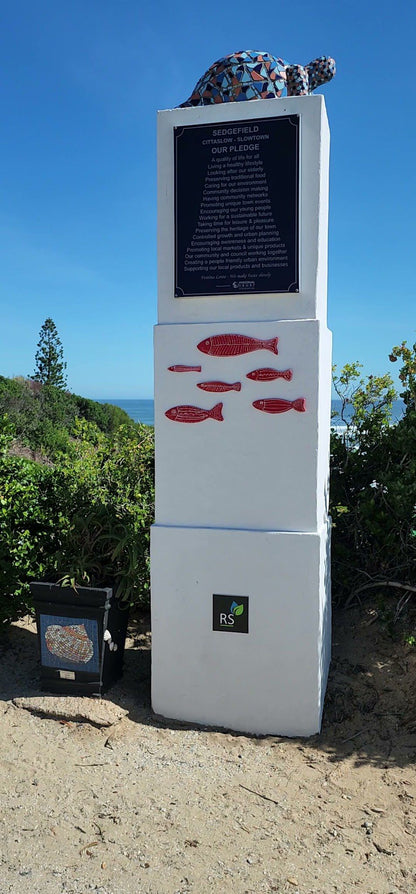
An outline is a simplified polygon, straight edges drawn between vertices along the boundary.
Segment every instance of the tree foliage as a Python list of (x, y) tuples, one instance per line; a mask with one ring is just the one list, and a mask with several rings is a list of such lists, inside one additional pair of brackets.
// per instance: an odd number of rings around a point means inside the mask
[(35, 370), (32, 376), (33, 380), (37, 381), (45, 385), (52, 386), (62, 389), (66, 388), (67, 380), (65, 372), (67, 365), (64, 361), (63, 349), (55, 323), (51, 318), (47, 318), (41, 328), (39, 335), (39, 340), (35, 357)]
[(77, 421), (77, 436), (72, 443), (71, 450), (62, 459), (60, 470), (63, 485), (72, 502), (71, 523), (60, 543), (59, 549), (52, 557), (53, 568), (58, 577), (63, 575), (75, 583), (89, 583), (95, 586), (114, 586), (119, 599), (132, 604), (148, 604), (150, 565), (150, 529), (154, 514), (154, 446), (153, 429), (139, 423), (135, 428), (120, 425), (113, 436), (106, 436), (92, 423), (82, 420)]
[(400, 357), (403, 365), (399, 373), (399, 378), (405, 390), (400, 394), (406, 406), (406, 412), (409, 413), (416, 409), (416, 343), (410, 348), (404, 340), (401, 345), (393, 348), (389, 358), (391, 362), (396, 362)]
[[(153, 462), (154, 458), (153, 429), (136, 423), (120, 408), (71, 395), (52, 385), (34, 385), (33, 381), (21, 378), (12, 380), (0, 376), (0, 621), (13, 619), (31, 608), (29, 580), (56, 580), (65, 577), (78, 583), (115, 586), (126, 603), (136, 604), (149, 602), (149, 542), (154, 503)], [(26, 458), (33, 453), (36, 461)]]
[[(332, 552), (333, 591), (336, 598), (346, 604), (367, 590), (398, 593), (398, 612), (416, 593), (416, 419), (415, 396), (416, 345), (411, 350), (404, 344), (393, 349), (390, 359), (394, 361), (400, 357), (404, 362), (399, 375), (405, 389), (402, 395), (406, 408), (405, 415), (398, 421), (391, 421), (395, 393), (390, 376), (360, 378), (360, 364), (347, 364), (339, 374), (334, 370), (334, 385), (342, 404), (341, 413), (346, 426), (344, 431), (331, 430), (331, 486), (330, 509), (333, 521)], [(347, 407), (352, 407), (352, 415), (345, 412)]]
[(42, 579), (48, 566), (51, 554), (62, 531), (69, 522), (66, 516), (61, 494), (56, 486), (54, 471), (51, 467), (12, 456), (7, 452), (15, 432), (4, 416), (0, 423), (0, 622), (18, 617), (30, 608), (29, 580)]
[(72, 583), (113, 586), (127, 604), (147, 604), (149, 595), (149, 539), (154, 510), (153, 429), (139, 424), (120, 426), (113, 436), (104, 434), (95, 423), (76, 419), (73, 436), (63, 452), (57, 453), (52, 464), (46, 465), (9, 454), (16, 432), (4, 414), (0, 423), (0, 620), (11, 620), (31, 608), (29, 585), (30, 580), (61, 580), (66, 577)]
[(50, 385), (42, 385), (32, 380), (19, 377), (13, 380), (0, 376), (0, 416), (6, 414), (15, 431), (15, 437), (20, 443), (44, 454), (53, 460), (59, 452), (65, 452), (69, 447), (72, 438), (76, 437), (75, 430), (76, 420), (80, 418), (88, 420), (96, 424), (99, 429), (106, 434), (114, 433), (121, 424), (134, 429), (135, 425), (126, 412), (119, 407), (108, 404), (103, 404), (69, 393)]

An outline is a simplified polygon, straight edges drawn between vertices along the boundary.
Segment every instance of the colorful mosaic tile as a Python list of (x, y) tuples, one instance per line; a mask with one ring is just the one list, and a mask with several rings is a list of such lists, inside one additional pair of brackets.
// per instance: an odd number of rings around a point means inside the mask
[(99, 672), (98, 624), (95, 619), (81, 618), (74, 618), (52, 615), (40, 614), (40, 629), (41, 661), (43, 666), (61, 668), (82, 671)]
[(335, 73), (335, 63), (332, 58), (322, 56), (305, 66), (290, 65), (279, 57), (272, 57), (269, 53), (249, 50), (237, 52), (224, 57), (213, 64), (197, 83), (190, 98), (179, 107), (190, 107), (215, 103), (280, 97), (286, 88), (288, 96), (309, 94), (319, 86), (331, 80)]

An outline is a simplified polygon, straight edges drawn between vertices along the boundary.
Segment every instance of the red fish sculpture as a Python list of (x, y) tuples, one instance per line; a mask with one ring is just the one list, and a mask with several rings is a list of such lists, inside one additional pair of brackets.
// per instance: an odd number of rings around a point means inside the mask
[(241, 391), (241, 382), (229, 383), (231, 384), (220, 381), (209, 381), (205, 382), (197, 383), (197, 387), (204, 391), (209, 392), (219, 393), (231, 391)]
[(174, 372), (201, 372), (201, 367), (200, 365), (194, 366), (189, 366), (177, 364), (178, 365), (173, 365), (168, 367), (168, 370)]
[(281, 371), (271, 368), (261, 368), (252, 371), (245, 376), (250, 380), (262, 382), (271, 381), (281, 378), (285, 379), (287, 381), (291, 381), (293, 374), (291, 369)]
[(234, 334), (222, 334), (209, 337), (200, 342), (197, 346), (200, 351), (210, 356), (225, 357), (237, 356), (263, 349), (278, 354), (278, 338), (260, 339), (244, 335)]
[(292, 401), (283, 399), (272, 398), (270, 399), (261, 399), (253, 402), (253, 407), (261, 411), (274, 414), (286, 412), (289, 410), (293, 409), (299, 412), (305, 412), (306, 409), (305, 398), (299, 398)]
[(165, 412), (165, 416), (172, 421), (183, 423), (197, 423), (205, 420), (211, 418), (219, 421), (223, 421), (222, 411), (223, 405), (222, 403), (217, 403), (211, 410), (207, 410), (198, 407), (186, 405), (181, 405), (171, 408)]

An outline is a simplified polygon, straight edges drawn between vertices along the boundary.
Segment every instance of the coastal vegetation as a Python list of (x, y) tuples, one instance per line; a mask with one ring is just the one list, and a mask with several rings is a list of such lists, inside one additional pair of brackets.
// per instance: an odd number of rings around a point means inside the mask
[[(379, 599), (380, 610), (391, 625), (407, 610), (408, 615), (416, 596), (416, 343), (411, 348), (404, 342), (392, 350), (389, 358), (392, 363), (402, 361), (399, 377), (403, 389), (400, 394), (405, 406), (404, 416), (397, 421), (392, 420), (392, 405), (396, 395), (390, 375), (361, 377), (359, 363), (348, 364), (339, 372), (334, 368), (333, 380), (335, 389), (341, 403), (341, 416), (346, 424), (342, 431), (333, 429), (331, 433), (331, 455), (330, 510), (333, 522), (332, 545), (332, 570), (333, 592), (336, 600), (347, 607), (370, 592)], [(408, 633), (409, 641), (415, 642), (414, 629)], [(352, 407), (352, 414), (345, 411)]]
[(67, 393), (57, 386), (38, 383), (30, 379), (0, 377), (0, 622), (9, 621), (31, 609), (29, 586), (30, 580), (64, 580), (73, 584), (115, 586), (120, 598), (132, 605), (148, 604), (149, 584), (149, 538), (154, 509), (154, 451), (153, 428), (136, 423), (120, 408)]
[[(38, 379), (0, 377), (0, 621), (8, 621), (31, 609), (29, 580), (66, 580), (68, 584), (118, 585), (119, 596), (131, 606), (149, 606), (149, 539), (154, 510), (154, 447), (153, 428), (133, 422), (120, 408), (92, 401), (65, 391), (63, 382), (59, 385)], [(416, 594), (416, 344), (409, 348), (405, 342), (391, 350), (390, 362), (401, 362), (400, 377), (405, 414), (392, 424), (392, 405), (396, 395), (390, 375), (362, 377), (360, 363), (348, 364), (332, 377), (346, 427), (331, 431), (330, 511), (333, 519), (332, 550), (333, 599), (346, 607), (370, 592), (384, 605), (388, 603), (391, 621), (409, 610)], [(408, 626), (408, 642), (415, 641), (415, 631)]]

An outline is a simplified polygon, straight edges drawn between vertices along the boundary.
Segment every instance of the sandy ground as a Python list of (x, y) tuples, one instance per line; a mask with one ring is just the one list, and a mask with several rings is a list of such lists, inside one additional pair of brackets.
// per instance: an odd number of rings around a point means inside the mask
[(257, 738), (156, 720), (150, 709), (150, 637), (146, 617), (131, 625), (123, 679), (107, 693), (107, 700), (130, 713), (108, 729), (88, 723), (44, 718), (16, 706), (12, 699), (39, 695), (39, 668), (34, 625), (27, 619), (13, 626), (1, 648), (0, 731), (0, 892), (55, 894), (96, 891), (102, 894), (181, 894), (278, 892), (391, 894), (416, 891), (416, 649), (389, 638), (373, 607), (335, 612), (333, 657), (322, 734), (309, 739)]

